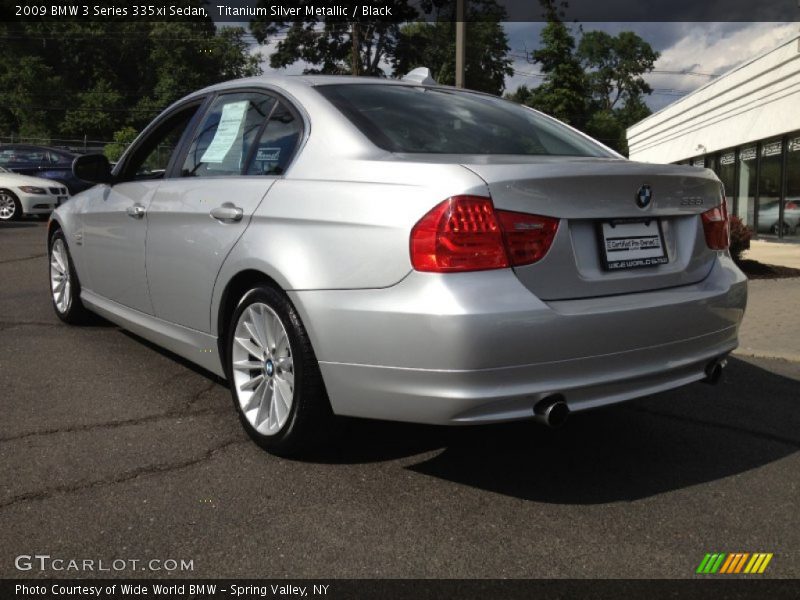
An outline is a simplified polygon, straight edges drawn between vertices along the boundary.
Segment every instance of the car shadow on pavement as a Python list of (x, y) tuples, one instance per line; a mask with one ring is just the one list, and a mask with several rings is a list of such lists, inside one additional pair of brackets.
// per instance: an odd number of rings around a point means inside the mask
[[(192, 362), (162, 347), (157, 345), (142, 337), (134, 333), (120, 328), (120, 332), (127, 337), (155, 352), (160, 354), (187, 369), (209, 380), (228, 389), (228, 383), (223, 379)], [(112, 327), (116, 327), (116, 325), (99, 317), (98, 317)]]
[(754, 469), (796, 452), (800, 446), (800, 382), (733, 358), (719, 386), (710, 386), (700, 383), (625, 404), (574, 415), (562, 429), (551, 430), (530, 422), (467, 428), (445, 428), (360, 421), (351, 424), (347, 435), (318, 462), (366, 462), (411, 456), (436, 449), (442, 450), (407, 467), (418, 473), (522, 499), (559, 504), (596, 504), (637, 499), (726, 477)]

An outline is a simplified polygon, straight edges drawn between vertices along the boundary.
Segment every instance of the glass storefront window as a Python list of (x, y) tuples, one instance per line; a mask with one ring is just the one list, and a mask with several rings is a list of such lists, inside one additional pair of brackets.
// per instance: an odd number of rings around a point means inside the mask
[(707, 169), (708, 168), (712, 170), (717, 174), (719, 173), (719, 168), (718, 164), (717, 155), (713, 153), (713, 155), (706, 155), (705, 165)]
[(739, 175), (737, 201), (737, 213), (745, 225), (752, 227), (754, 223), (755, 207), (756, 174), (757, 156), (757, 147), (753, 145), (741, 149), (739, 155)]
[(726, 196), (726, 200), (729, 211), (733, 211), (733, 205), (735, 186), (735, 171), (736, 167), (735, 158), (735, 150), (723, 152), (720, 156), (718, 175), (724, 187)]
[[(764, 234), (779, 235), (781, 230), (779, 215), (781, 187), (782, 140), (778, 139), (764, 142), (761, 148), (761, 164), (758, 191), (759, 198), (758, 207), (758, 232)], [(784, 233), (787, 225), (784, 223)]]
[(787, 146), (787, 180), (786, 197), (784, 201), (784, 236), (795, 240), (800, 239), (800, 137), (789, 138)]

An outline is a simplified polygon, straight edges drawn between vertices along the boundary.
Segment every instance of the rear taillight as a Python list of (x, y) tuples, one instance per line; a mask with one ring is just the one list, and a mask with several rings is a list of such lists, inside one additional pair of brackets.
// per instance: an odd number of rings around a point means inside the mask
[(724, 198), (720, 205), (701, 214), (707, 246), (712, 249), (717, 250), (724, 250), (729, 247), (730, 239), (730, 230), (727, 209)]
[(798, 204), (794, 202), (790, 201), (785, 204), (785, 210), (797, 210), (798, 208)]
[(558, 219), (521, 213), (495, 210), (490, 198), (464, 195), (451, 197), (435, 207), (420, 220), (411, 231), (410, 248), (412, 266), (418, 271), (439, 272), (461, 272), (503, 268), (533, 263), (542, 258), (549, 249), (558, 227)]
[(504, 236), (509, 259), (512, 266), (519, 266), (534, 263), (543, 258), (550, 248), (558, 228), (559, 219), (555, 218), (516, 212), (498, 210), (497, 213)]

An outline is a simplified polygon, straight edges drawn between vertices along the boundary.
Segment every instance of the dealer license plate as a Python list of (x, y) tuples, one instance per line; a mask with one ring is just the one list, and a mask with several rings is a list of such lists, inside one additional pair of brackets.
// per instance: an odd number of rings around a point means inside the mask
[(641, 267), (655, 266), (668, 263), (660, 221), (654, 217), (647, 219), (619, 219), (600, 222), (601, 259), (606, 270), (616, 270)]

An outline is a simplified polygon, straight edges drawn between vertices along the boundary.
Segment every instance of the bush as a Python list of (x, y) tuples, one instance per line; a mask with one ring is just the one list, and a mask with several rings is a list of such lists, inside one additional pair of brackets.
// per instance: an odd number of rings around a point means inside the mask
[(104, 153), (108, 159), (112, 162), (118, 161), (121, 156), (130, 143), (137, 137), (137, 132), (134, 128), (127, 126), (122, 129), (115, 132), (113, 137), (114, 139), (113, 143), (107, 144), (104, 149)]
[(730, 215), (730, 253), (734, 260), (738, 262), (742, 259), (742, 254), (750, 248), (751, 230), (742, 222), (741, 218), (735, 215)]

